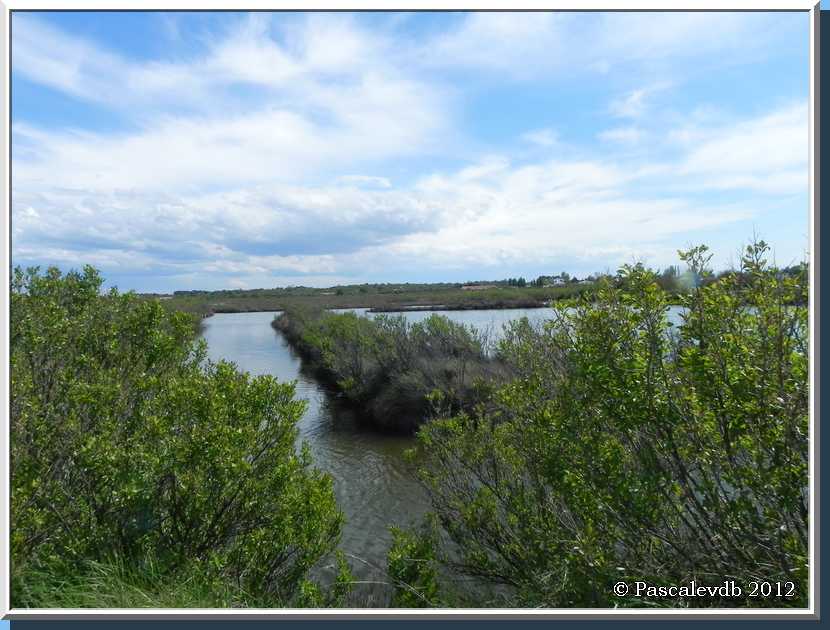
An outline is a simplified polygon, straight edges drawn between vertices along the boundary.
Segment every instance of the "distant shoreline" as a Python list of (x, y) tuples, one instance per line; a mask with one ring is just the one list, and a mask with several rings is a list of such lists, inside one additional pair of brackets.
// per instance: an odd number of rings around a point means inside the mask
[[(363, 305), (331, 307), (329, 310), (365, 309), (370, 313), (395, 313), (418, 312), (447, 311), (496, 310), (527, 309), (533, 309), (550, 308), (552, 304), (543, 302), (521, 302), (513, 304), (509, 303), (504, 304), (500, 303), (488, 304), (481, 303), (465, 304), (410, 305), (399, 305), (387, 307), (372, 307)], [(224, 309), (220, 307), (201, 314), (202, 320), (217, 314), (249, 313), (264, 312), (280, 312), (285, 308), (268, 308), (264, 307), (244, 308), (232, 308)]]
[[(545, 302), (493, 303), (473, 303), (451, 304), (419, 305), (369, 306), (364, 304), (327, 306), (323, 308), (334, 311), (358, 309), (365, 309), (366, 313), (381, 314), (388, 313), (437, 312), (501, 310), (528, 310), (548, 308), (553, 308), (556, 300)], [(277, 313), (284, 311), (286, 306), (276, 305), (269, 307), (262, 307), (240, 308), (236, 307), (224, 308), (220, 307), (209, 311), (197, 314), (202, 321), (217, 314), (254, 313), (266, 312)], [(669, 299), (666, 306), (675, 307), (684, 305), (677, 299)]]
[(430, 305), (420, 305), (391, 307), (376, 307), (368, 308), (367, 312), (374, 313), (412, 312), (427, 311), (457, 311), (480, 310), (500, 310), (523, 309), (550, 308), (550, 302), (527, 301), (529, 302), (507, 303), (492, 303), (494, 304), (480, 303), (446, 304)]
[(518, 308), (543, 308), (558, 300), (575, 298), (592, 289), (592, 284), (582, 282), (559, 286), (487, 286), (472, 291), (459, 286), (440, 285), (366, 285), (342, 287), (333, 292), (307, 288), (271, 289), (201, 292), (178, 292), (171, 296), (145, 295), (149, 299), (159, 299), (168, 309), (189, 312), (203, 317), (215, 313), (278, 311), (300, 305), (306, 305), (318, 309), (366, 309), (374, 313), (406, 312), (412, 310), (460, 310), (498, 310)]

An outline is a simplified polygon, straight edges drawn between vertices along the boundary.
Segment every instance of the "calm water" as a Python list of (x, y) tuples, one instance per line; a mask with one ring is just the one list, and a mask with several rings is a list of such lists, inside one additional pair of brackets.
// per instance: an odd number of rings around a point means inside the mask
[[(270, 324), (276, 312), (217, 314), (205, 320), (204, 337), (208, 344), (210, 359), (224, 359), (236, 363), (239, 368), (255, 374), (270, 374), (283, 381), (297, 381), (297, 396), (308, 401), (308, 409), (299, 424), (300, 439), (308, 443), (316, 466), (330, 473), (334, 479), (337, 501), (346, 518), (341, 545), (342, 550), (367, 562), (353, 562), (355, 573), (363, 579), (381, 579), (391, 538), (388, 529), (390, 524), (406, 525), (419, 520), (428, 507), (426, 498), (409, 465), (404, 462), (403, 452), (414, 445), (414, 438), (384, 435), (361, 426), (353, 411), (338, 404), (338, 400), (301, 371), (301, 362), (280, 335)], [(439, 311), (452, 319), (499, 335), (504, 323), (525, 315), (535, 322), (551, 316), (552, 309), (508, 309), (481, 311)], [(431, 312), (419, 311), (404, 313), (409, 321), (421, 321)], [(670, 321), (678, 322), (680, 310), (673, 307), (669, 315)]]
[[(491, 339), (499, 339), (503, 334), (504, 326), (512, 321), (526, 316), (533, 325), (552, 318), (555, 311), (553, 308), (535, 308), (533, 309), (506, 309), (451, 311), (411, 311), (391, 312), (386, 314), (391, 316), (404, 315), (408, 321), (415, 322), (422, 321), (433, 314), (443, 315), (457, 322), (473, 326), (480, 331), (488, 333)], [(684, 310), (681, 306), (669, 306), (667, 313), (667, 318), (669, 322), (676, 326), (682, 322), (681, 316)], [(368, 316), (376, 316), (380, 314), (369, 313), (367, 308), (359, 308), (357, 309), (337, 309), (344, 311), (351, 311)]]
[[(390, 316), (404, 315), (409, 322), (419, 322), (434, 314), (442, 315), (461, 323), (473, 326), (480, 331), (486, 333), (492, 339), (497, 339), (502, 336), (504, 324), (522, 317), (527, 317), (532, 324), (552, 318), (554, 312), (553, 308), (537, 308), (533, 309), (502, 309), (486, 310), (440, 311), (417, 310), (385, 313)], [(338, 309), (342, 310), (349, 310), (367, 316), (376, 316), (384, 313), (370, 313), (365, 307), (358, 309)]]
[[(353, 412), (338, 405), (336, 397), (329, 394), (310, 377), (302, 373), (300, 360), (270, 324), (275, 312), (218, 314), (204, 320), (206, 327), (203, 336), (208, 344), (210, 359), (225, 359), (254, 374), (271, 374), (282, 381), (297, 381), (297, 396), (308, 401), (308, 408), (298, 427), (301, 439), (309, 444), (315, 465), (331, 474), (334, 479), (337, 501), (346, 518), (340, 549), (378, 567), (385, 568), (387, 551), (391, 540), (388, 530), (390, 524), (407, 525), (413, 519), (420, 519), (427, 507), (425, 495), (403, 457), (404, 451), (414, 445), (414, 438), (384, 435), (359, 426)], [(380, 570), (353, 560), (354, 572), (363, 579), (380, 577)]]

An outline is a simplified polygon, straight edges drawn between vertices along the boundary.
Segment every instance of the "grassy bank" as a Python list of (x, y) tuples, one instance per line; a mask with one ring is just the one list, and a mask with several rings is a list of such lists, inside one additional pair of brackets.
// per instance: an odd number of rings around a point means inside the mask
[(470, 300), (445, 304), (409, 305), (402, 306), (396, 305), (378, 306), (369, 308), (369, 312), (376, 313), (390, 313), (406, 311), (456, 311), (479, 310), (526, 309), (542, 308), (550, 305), (552, 300), (547, 300), (517, 297), (509, 299), (492, 299)]
[(293, 307), (285, 310), (272, 324), (302, 357), (318, 378), (341, 393), (347, 400), (361, 408), (379, 429), (398, 432), (412, 432), (440, 407), (442, 413), (467, 410), (481, 400), (489, 384), (503, 381), (508, 372), (505, 364), (487, 353), (488, 339), (473, 328), (456, 323), (443, 316), (433, 315), (419, 323), (410, 323), (402, 316), (381, 315), (375, 318), (362, 317), (352, 313), (333, 313), (306, 307)]
[(275, 602), (253, 596), (233, 581), (223, 578), (204, 562), (170, 571), (163, 562), (126, 560), (118, 558), (101, 561), (90, 560), (70, 567), (43, 566), (29, 569), (17, 575), (11, 574), (16, 607), (71, 608), (230, 608), (275, 605)]
[(360, 285), (356, 287), (335, 287), (320, 289), (306, 287), (228, 291), (182, 291), (171, 295), (145, 295), (150, 299), (157, 299), (169, 309), (207, 316), (216, 313), (255, 312), (284, 310), (298, 307), (325, 309), (366, 308), (376, 312), (387, 312), (436, 306), (445, 310), (466, 310), (520, 308), (533, 308), (545, 306), (553, 301), (575, 297), (592, 288), (592, 284), (573, 283), (568, 285), (544, 287), (523, 287), (501, 286), (472, 290), (464, 289), (461, 285), (441, 284), (417, 285)]

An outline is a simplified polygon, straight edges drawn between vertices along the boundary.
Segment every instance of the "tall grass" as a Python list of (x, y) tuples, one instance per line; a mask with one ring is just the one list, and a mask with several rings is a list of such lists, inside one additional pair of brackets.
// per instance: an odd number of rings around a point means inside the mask
[(137, 563), (118, 557), (103, 561), (88, 560), (80, 567), (76, 565), (63, 570), (54, 566), (30, 567), (24, 572), (12, 576), (16, 607), (59, 608), (217, 608), (275, 606), (280, 602), (261, 600), (228, 578), (220, 578), (212, 568), (196, 562), (175, 571), (165, 570), (164, 564), (149, 558)]

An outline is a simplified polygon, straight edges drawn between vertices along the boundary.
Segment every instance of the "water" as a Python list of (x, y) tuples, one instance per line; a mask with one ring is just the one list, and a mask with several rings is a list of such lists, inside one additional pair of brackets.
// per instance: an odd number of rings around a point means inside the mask
[(369, 313), (367, 308), (359, 308), (357, 309), (337, 309), (341, 310), (349, 310), (365, 316), (376, 316), (385, 314), (391, 316), (403, 315), (410, 323), (421, 322), (433, 314), (443, 315), (456, 322), (472, 326), (492, 339), (499, 339), (502, 335), (504, 326), (511, 321), (527, 317), (531, 323), (537, 323), (553, 317), (554, 309), (550, 308), (473, 310), (450, 311), (438, 310), (413, 310), (383, 313)]
[[(308, 443), (316, 466), (333, 475), (337, 501), (346, 518), (340, 547), (345, 552), (364, 561), (351, 561), (359, 579), (382, 581), (388, 548), (391, 542), (390, 524), (408, 525), (419, 520), (428, 509), (427, 497), (415, 479), (411, 466), (404, 461), (404, 451), (415, 444), (414, 438), (385, 435), (361, 425), (353, 410), (339, 404), (336, 395), (328, 392), (311, 377), (303, 373), (300, 360), (278, 332), (270, 326), (276, 312), (217, 314), (205, 320), (204, 338), (208, 344), (209, 357), (214, 360), (224, 359), (253, 374), (270, 374), (282, 381), (296, 381), (297, 396), (308, 401), (308, 409), (298, 424), (299, 439)], [(456, 321), (489, 331), (498, 338), (505, 323), (523, 316), (537, 322), (551, 316), (553, 309), (507, 309), (471, 311), (436, 311)], [(410, 322), (420, 321), (431, 315), (431, 311), (404, 312)], [(679, 323), (681, 309), (673, 306), (668, 317), (675, 324)], [(365, 315), (367, 309), (353, 309)]]
[[(551, 308), (537, 308), (529, 309), (517, 308), (509, 309), (448, 311), (414, 310), (385, 313), (391, 316), (403, 315), (410, 323), (423, 321), (432, 314), (444, 315), (454, 321), (467, 325), (471, 325), (481, 332), (486, 333), (492, 339), (497, 340), (503, 336), (504, 326), (511, 321), (527, 317), (531, 324), (537, 324), (553, 317), (555, 309)], [(667, 311), (667, 319), (672, 325), (677, 326), (682, 322), (682, 315), (686, 308), (679, 306), (670, 306)], [(377, 316), (381, 313), (369, 313), (369, 309), (365, 308), (355, 309), (336, 309), (342, 311), (350, 311), (367, 316)]]
[(388, 528), (391, 524), (406, 525), (421, 518), (428, 506), (426, 496), (415, 479), (411, 466), (404, 461), (404, 451), (416, 444), (411, 437), (385, 435), (360, 426), (355, 414), (301, 370), (301, 362), (277, 331), (270, 324), (276, 312), (217, 314), (204, 320), (205, 328), (203, 335), (208, 345), (209, 357), (213, 360), (225, 359), (236, 363), (239, 368), (257, 375), (270, 374), (282, 381), (296, 381), (297, 396), (308, 401), (308, 409), (298, 425), (300, 439), (309, 445), (315, 466), (330, 473), (334, 480), (337, 501), (346, 518), (340, 548), (345, 552), (366, 561), (352, 560), (356, 575), (362, 579), (382, 579), (391, 538)]

